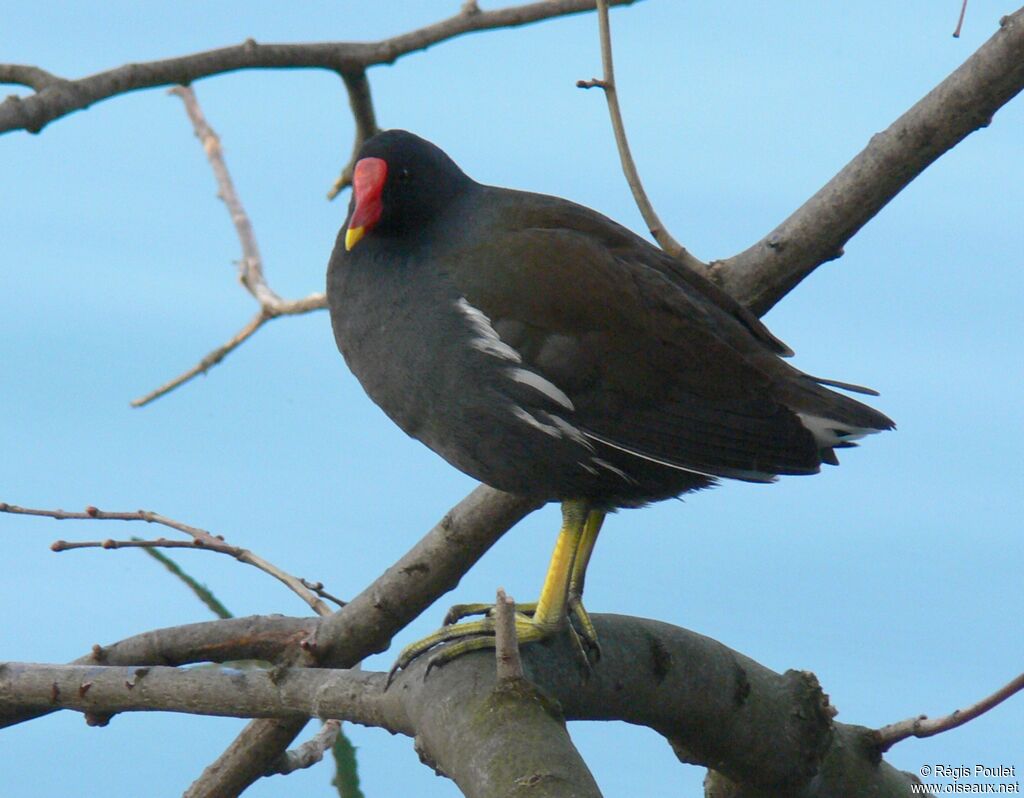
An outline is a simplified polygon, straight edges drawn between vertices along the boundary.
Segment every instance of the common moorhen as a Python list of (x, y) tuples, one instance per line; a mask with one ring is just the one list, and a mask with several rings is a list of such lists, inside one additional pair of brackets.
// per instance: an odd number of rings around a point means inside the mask
[[(515, 619), (521, 642), (535, 641), (563, 627), (570, 609), (594, 651), (597, 639), (580, 601), (585, 570), (606, 511), (635, 507), (713, 485), (720, 478), (769, 483), (779, 475), (816, 473), (822, 463), (838, 464), (835, 453), (864, 435), (894, 427), (884, 414), (824, 386), (874, 393), (862, 388), (806, 375), (781, 359), (792, 354), (755, 316), (716, 285), (625, 228), (594, 211), (564, 199), (479, 184), (470, 178), (438, 147), (410, 133), (391, 129), (366, 141), (355, 164), (351, 208), (328, 265), (327, 294), (337, 347), (368, 394), (397, 425), (467, 474), (498, 489), (562, 503), (563, 523), (538, 603)], [(487, 618), (447, 627), (402, 651), (396, 669), (441, 641), (459, 639), (434, 658), (438, 662), (493, 643), (493, 622)]]

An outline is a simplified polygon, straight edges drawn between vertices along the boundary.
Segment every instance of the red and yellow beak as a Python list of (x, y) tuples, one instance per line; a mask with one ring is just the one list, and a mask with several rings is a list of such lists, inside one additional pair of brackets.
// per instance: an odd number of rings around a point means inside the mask
[(387, 163), (382, 158), (368, 157), (359, 160), (355, 166), (353, 174), (353, 189), (355, 205), (345, 236), (345, 251), (350, 251), (379, 220), (383, 210), (382, 194), (387, 175)]

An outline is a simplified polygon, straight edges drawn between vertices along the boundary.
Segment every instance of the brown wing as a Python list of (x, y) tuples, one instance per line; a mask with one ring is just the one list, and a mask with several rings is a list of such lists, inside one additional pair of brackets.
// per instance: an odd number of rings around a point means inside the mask
[(663, 253), (595, 213), (563, 201), (542, 198), (547, 204), (511, 203), (486, 232), (466, 237), (482, 243), (462, 249), (445, 258), (445, 269), (467, 299), (487, 315), (502, 338), (521, 353), (523, 364), (563, 390), (575, 407), (566, 419), (601, 443), (640, 457), (719, 476), (759, 480), (778, 473), (812, 473), (821, 463), (814, 439), (778, 395), (773, 374), (762, 366), (785, 348), (733, 300), (724, 301), (696, 275), (686, 279), (664, 266)]

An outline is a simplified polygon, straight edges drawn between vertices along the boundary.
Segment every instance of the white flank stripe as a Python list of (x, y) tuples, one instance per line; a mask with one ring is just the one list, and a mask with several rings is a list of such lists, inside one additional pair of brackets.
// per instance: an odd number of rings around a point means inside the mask
[(593, 457), (591, 460), (594, 464), (617, 475), (627, 482), (633, 484), (637, 484), (637, 481), (618, 468), (606, 461), (600, 458)]
[(530, 387), (546, 396), (569, 411), (575, 410), (574, 405), (567, 395), (555, 385), (537, 373), (521, 368), (512, 368), (508, 370), (513, 380)]
[(523, 408), (517, 405), (511, 405), (513, 414), (519, 419), (553, 437), (561, 439), (564, 434), (555, 426), (545, 424), (540, 421)]
[(544, 414), (552, 424), (553, 424), (566, 436), (585, 447), (590, 451), (594, 450), (593, 446), (579, 429), (555, 414), (545, 412)]
[(472, 305), (464, 298), (460, 298), (455, 302), (455, 306), (469, 322), (477, 336), (471, 340), (471, 346), (482, 352), (517, 363), (521, 363), (521, 356), (515, 349), (502, 341), (492, 326), (488, 317), (481, 311)]

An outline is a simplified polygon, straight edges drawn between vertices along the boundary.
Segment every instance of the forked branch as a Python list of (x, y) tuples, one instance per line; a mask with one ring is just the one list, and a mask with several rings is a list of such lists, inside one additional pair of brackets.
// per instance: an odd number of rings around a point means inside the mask
[(265, 278), (262, 259), (251, 222), (237, 193), (225, 160), (219, 137), (208, 123), (193, 90), (189, 87), (176, 87), (169, 92), (181, 98), (196, 135), (202, 146), (213, 171), (218, 187), (218, 196), (226, 205), (241, 246), (242, 256), (238, 265), (239, 281), (260, 305), (259, 311), (243, 328), (224, 344), (211, 351), (194, 366), (147, 394), (132, 401), (132, 407), (141, 407), (163, 396), (197, 376), (205, 373), (252, 336), (268, 321), (283, 315), (299, 315), (327, 307), (323, 292), (317, 292), (298, 300), (285, 300), (271, 289)]

